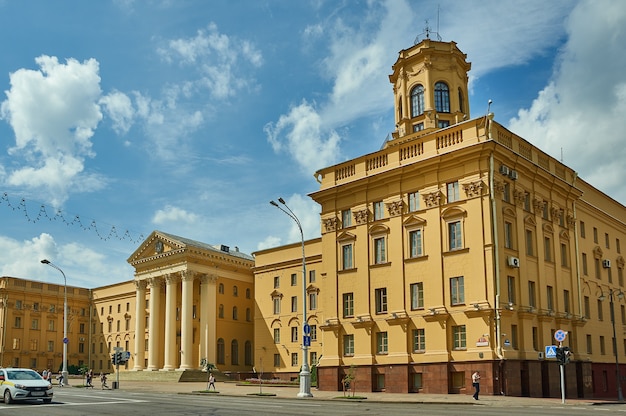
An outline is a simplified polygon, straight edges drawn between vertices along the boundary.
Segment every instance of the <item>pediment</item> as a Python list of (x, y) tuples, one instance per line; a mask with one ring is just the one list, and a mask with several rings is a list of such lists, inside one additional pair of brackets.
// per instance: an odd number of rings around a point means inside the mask
[(404, 225), (405, 227), (409, 226), (413, 226), (426, 225), (426, 220), (416, 215), (410, 215), (409, 217), (404, 220)]
[(357, 237), (353, 234), (348, 232), (343, 232), (339, 234), (336, 239), (339, 242), (344, 241), (355, 240), (356, 238)]
[(127, 260), (131, 264), (141, 260), (159, 256), (174, 251), (183, 249), (186, 247), (186, 243), (182, 241), (179, 241), (171, 235), (154, 230)]

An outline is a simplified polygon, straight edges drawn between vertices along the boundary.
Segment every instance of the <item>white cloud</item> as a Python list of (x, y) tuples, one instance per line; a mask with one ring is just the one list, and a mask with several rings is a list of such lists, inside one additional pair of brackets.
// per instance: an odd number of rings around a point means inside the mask
[(189, 212), (181, 208), (169, 205), (164, 208), (164, 209), (156, 211), (152, 219), (152, 222), (157, 225), (160, 225), (174, 223), (185, 223), (190, 224), (195, 222), (199, 219), (198, 215)]
[(257, 250), (263, 250), (280, 246), (281, 244), (281, 240), (279, 237), (273, 236), (267, 236), (264, 240), (260, 241), (257, 245)]
[[(320, 208), (318, 204), (311, 199), (304, 195), (297, 194), (293, 194), (284, 201), (300, 222), (305, 240), (319, 237), (320, 233)], [(295, 221), (285, 214), (284, 220), (290, 223), (287, 243), (300, 242), (301, 238), (300, 229)], [(289, 210), (283, 205), (278, 203), (279, 207), (289, 212)]]
[(84, 173), (85, 158), (94, 156), (91, 139), (102, 117), (98, 101), (101, 92), (98, 61), (90, 59), (81, 63), (74, 59), (68, 59), (64, 65), (55, 57), (42, 55), (35, 60), (40, 70), (20, 69), (10, 75), (11, 88), (6, 93), (7, 98), (0, 106), (0, 116), (9, 122), (15, 134), (16, 145), (8, 151), (14, 158), (23, 158), (28, 164), (7, 173), (6, 181), (11, 185), (40, 190), (57, 206), (63, 203), (70, 193), (78, 190), (89, 191), (101, 188), (104, 184), (101, 177)]
[(622, 202), (626, 203), (626, 191), (620, 182), (626, 173), (626, 149), (624, 145), (626, 126), (626, 83), (626, 57), (623, 46), (626, 42), (626, 2), (606, 2), (602, 8), (592, 1), (581, 1), (566, 22), (568, 40), (563, 49), (552, 80), (536, 98), (530, 108), (520, 110), (517, 117), (511, 120), (509, 127), (514, 131), (554, 157), (559, 158), (563, 151), (564, 163), (578, 171), (582, 178)]
[(103, 105), (105, 111), (113, 121), (113, 127), (117, 134), (126, 134), (132, 126), (135, 113), (131, 100), (126, 94), (118, 91), (114, 91), (100, 98), (99, 103)]

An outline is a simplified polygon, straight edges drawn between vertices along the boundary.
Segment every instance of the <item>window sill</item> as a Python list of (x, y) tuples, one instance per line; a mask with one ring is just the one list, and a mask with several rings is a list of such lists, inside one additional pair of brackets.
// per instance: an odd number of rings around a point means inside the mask
[(465, 247), (467, 248), (461, 248), (447, 251), (442, 253), (443, 256), (445, 256), (463, 253), (467, 253), (469, 252), (469, 248)]
[(337, 273), (340, 274), (345, 274), (352, 273), (357, 271), (357, 268), (349, 268), (351, 269), (346, 269), (338, 270)]
[(405, 258), (405, 263), (415, 262), (424, 261), (428, 260), (428, 255), (420, 255), (422, 256), (410, 257)]
[(391, 262), (383, 262), (385, 263), (380, 263), (370, 264), (369, 268), (377, 268), (391, 266)]

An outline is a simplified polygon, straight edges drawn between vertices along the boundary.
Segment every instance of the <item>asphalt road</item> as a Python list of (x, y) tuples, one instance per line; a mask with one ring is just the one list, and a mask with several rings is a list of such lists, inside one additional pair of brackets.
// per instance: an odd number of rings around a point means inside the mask
[(482, 415), (501, 415), (505, 413), (509, 416), (526, 415), (540, 416), (579, 415), (583, 416), (598, 415), (626, 415), (626, 405), (586, 406), (529, 406), (492, 407), (478, 404), (427, 404), (405, 403), (329, 400), (290, 399), (273, 397), (201, 395), (170, 393), (136, 392), (115, 390), (55, 389), (55, 398), (51, 404), (44, 404), (40, 402), (22, 403), (7, 405), (0, 403), (0, 415), (23, 416), (30, 415), (71, 416), (77, 415), (170, 416), (205, 415), (234, 416), (299, 415), (350, 416), (379, 415), (383, 416), (419, 414), (424, 415), (461, 415), (465, 416)]

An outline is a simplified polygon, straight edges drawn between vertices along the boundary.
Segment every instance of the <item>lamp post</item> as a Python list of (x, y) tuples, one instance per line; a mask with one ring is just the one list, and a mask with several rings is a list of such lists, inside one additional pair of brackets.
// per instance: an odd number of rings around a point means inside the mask
[(305, 328), (308, 328), (307, 321), (307, 313), (306, 309), (307, 305), (306, 298), (306, 268), (305, 247), (303, 231), (301, 223), (298, 218), (282, 198), (278, 198), (280, 205), (276, 202), (272, 200), (270, 204), (276, 207), (295, 221), (300, 231), (302, 244), (302, 305), (303, 311), (302, 334), (302, 345), (303, 357), (300, 375), (300, 390), (296, 397), (312, 397), (311, 388), (311, 375), (308, 362), (308, 344), (304, 341), (308, 338), (305, 333)]
[(62, 375), (64, 384), (68, 386), (70, 385), (69, 383), (67, 365), (67, 345), (68, 341), (67, 334), (67, 282), (66, 277), (62, 269), (52, 263), (48, 259), (44, 259), (40, 262), (47, 265), (59, 271), (63, 275), (64, 283), (64, 304), (63, 327), (63, 360)]
[[(614, 294), (620, 299), (624, 298), (624, 293), (620, 290), (609, 289), (609, 293), (610, 309), (611, 319), (613, 334), (613, 349), (615, 357), (615, 366), (617, 389), (618, 399), (619, 403), (624, 401), (621, 385), (619, 366), (618, 353), (617, 346), (616, 331), (614, 309)], [(602, 301), (606, 298), (603, 292), (598, 299)]]

